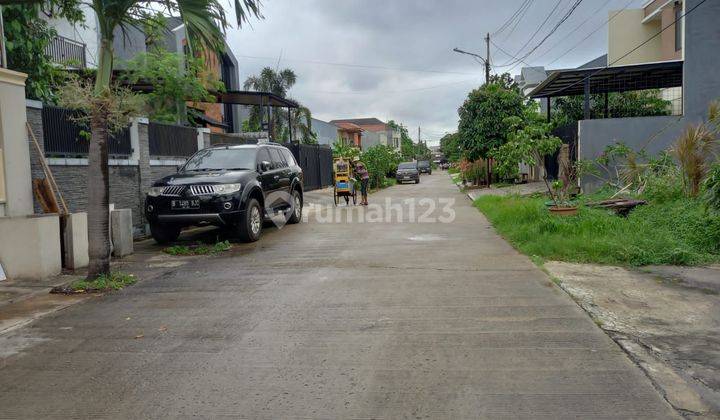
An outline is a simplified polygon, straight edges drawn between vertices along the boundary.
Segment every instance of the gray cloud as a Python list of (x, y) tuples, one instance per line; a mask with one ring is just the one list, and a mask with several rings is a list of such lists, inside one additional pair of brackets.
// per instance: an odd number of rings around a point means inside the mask
[[(483, 67), (468, 57), (453, 53), (452, 47), (484, 53), (484, 33), (494, 31), (518, 8), (522, 0), (463, 1), (459, 0), (265, 0), (263, 13), (267, 19), (254, 22), (240, 31), (232, 30), (228, 35), (228, 42), (239, 60), (241, 80), (265, 66), (276, 66), (280, 57), (280, 67), (291, 67), (299, 76), (291, 95), (309, 107), (316, 117), (327, 120), (336, 118), (370, 116), (404, 122), (414, 134), (420, 124), (431, 140), (455, 129), (457, 124), (457, 110), (471, 89), (483, 82)], [(609, 10), (625, 7), (629, 0), (610, 0), (594, 17), (590, 15), (604, 4), (605, 0), (586, 0), (560, 30), (528, 60), (531, 65), (541, 65), (551, 61), (596, 27), (604, 25)], [(504, 40), (506, 33), (498, 35), (496, 42), (509, 52), (516, 53), (540, 24), (554, 4), (555, 0), (535, 0), (533, 5), (511, 36)], [(606, 52), (607, 33), (604, 27), (552, 67), (576, 66)], [(499, 65), (511, 60), (492, 47), (493, 62)], [(569, 9), (571, 0), (563, 0), (558, 12), (549, 21), (554, 24), (562, 11)], [(634, 0), (629, 6), (638, 6), (644, 0)], [(337, 64), (354, 64), (367, 67), (356, 67)], [(577, 32), (567, 36), (577, 26)], [(497, 73), (508, 68), (496, 68)], [(541, 34), (550, 29), (548, 24)], [(584, 25), (578, 25), (590, 17)]]

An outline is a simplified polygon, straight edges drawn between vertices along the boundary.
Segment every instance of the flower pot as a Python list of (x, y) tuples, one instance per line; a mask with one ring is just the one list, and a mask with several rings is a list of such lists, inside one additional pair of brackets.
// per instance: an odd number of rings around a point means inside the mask
[(578, 211), (578, 207), (576, 206), (568, 207), (550, 206), (548, 208), (551, 213), (558, 216), (572, 216), (576, 215)]

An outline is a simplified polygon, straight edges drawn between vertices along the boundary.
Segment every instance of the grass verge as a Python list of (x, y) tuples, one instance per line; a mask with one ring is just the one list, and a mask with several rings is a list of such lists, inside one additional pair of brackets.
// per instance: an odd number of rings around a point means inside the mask
[(51, 293), (69, 294), (90, 293), (99, 293), (122, 289), (137, 282), (137, 280), (133, 275), (119, 272), (114, 272), (108, 275), (104, 275), (100, 276), (94, 280), (77, 280), (65, 286), (59, 286), (52, 289)]
[(694, 265), (720, 262), (720, 218), (708, 217), (699, 201), (685, 199), (638, 207), (625, 219), (605, 210), (581, 207), (578, 215), (573, 217), (561, 217), (550, 215), (544, 204), (547, 199), (542, 197), (494, 196), (484, 196), (475, 201), (475, 206), (487, 216), (498, 232), (522, 252), (540, 260), (552, 260), (572, 262), (638, 266), (655, 264)]
[(177, 245), (166, 248), (162, 251), (170, 255), (178, 256), (199, 255), (209, 255), (229, 251), (232, 247), (228, 240), (222, 242), (218, 242), (212, 245), (201, 244), (187, 245)]

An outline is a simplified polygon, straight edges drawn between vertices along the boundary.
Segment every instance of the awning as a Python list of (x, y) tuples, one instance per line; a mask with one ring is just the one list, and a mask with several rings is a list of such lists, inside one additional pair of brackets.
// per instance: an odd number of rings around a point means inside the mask
[(277, 107), (294, 108), (298, 108), (299, 106), (296, 102), (268, 92), (244, 91), (228, 91), (226, 92), (217, 92), (215, 95), (218, 103), (241, 105), (251, 105)]
[(682, 86), (683, 74), (683, 60), (621, 66), (580, 69), (571, 69), (554, 71), (528, 95), (532, 98), (546, 98), (550, 97), (583, 95), (585, 91), (585, 84), (589, 83), (589, 93), (592, 94), (666, 88)]

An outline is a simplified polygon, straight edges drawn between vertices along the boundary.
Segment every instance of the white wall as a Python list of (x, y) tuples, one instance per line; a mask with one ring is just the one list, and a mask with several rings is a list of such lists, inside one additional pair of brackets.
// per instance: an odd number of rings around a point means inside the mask
[(81, 9), (85, 16), (85, 23), (71, 24), (66, 20), (48, 17), (43, 15), (50, 25), (54, 27), (59, 35), (86, 44), (86, 52), (87, 68), (93, 68), (97, 67), (97, 61), (99, 44), (99, 40), (97, 19), (95, 13), (90, 6), (81, 3)]

